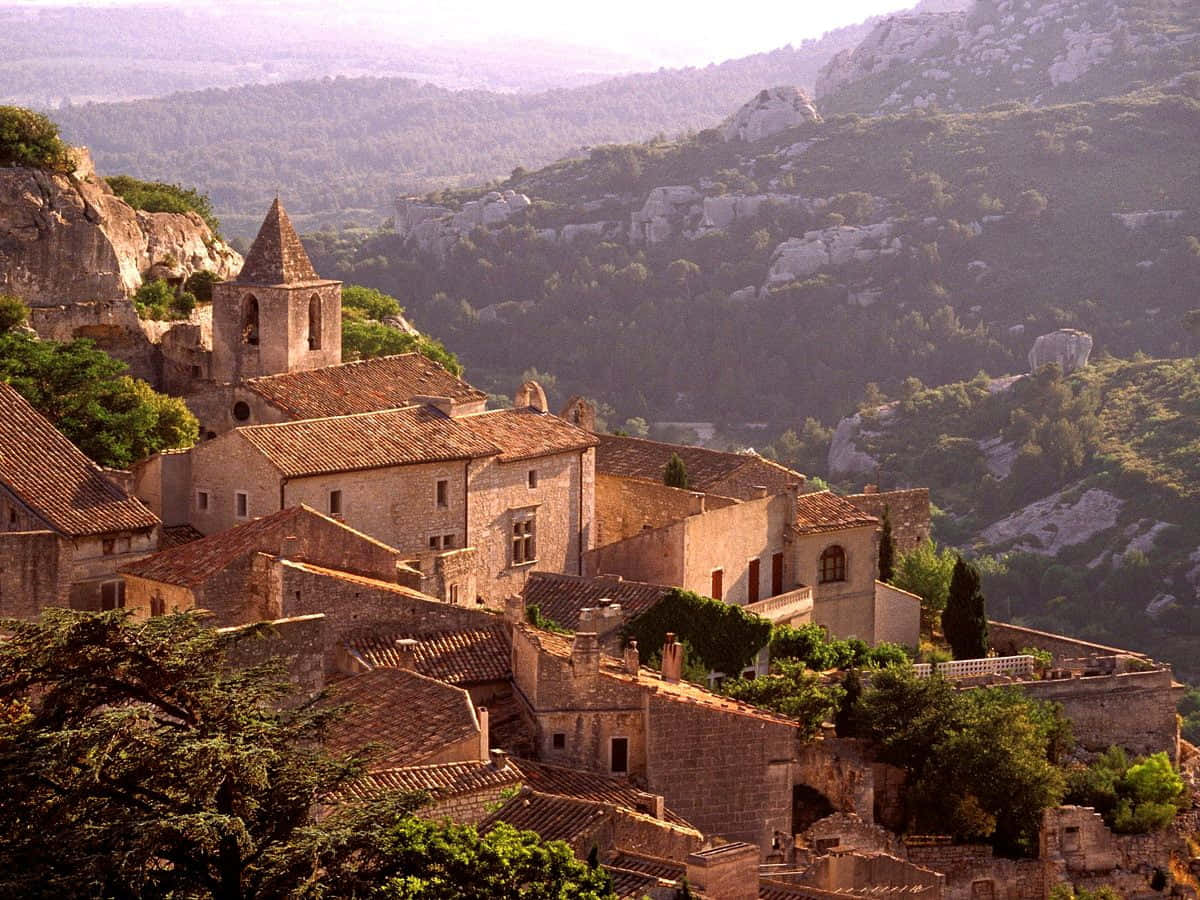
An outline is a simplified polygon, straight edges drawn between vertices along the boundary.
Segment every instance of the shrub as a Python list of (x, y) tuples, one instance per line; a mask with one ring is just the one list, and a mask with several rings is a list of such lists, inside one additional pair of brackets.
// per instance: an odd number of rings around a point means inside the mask
[(800, 662), (784, 659), (773, 663), (770, 675), (748, 680), (739, 678), (726, 681), (722, 686), (722, 693), (747, 703), (771, 710), (798, 721), (807, 736), (816, 735), (824, 722), (831, 721), (840, 708), (845, 691), (840, 685), (824, 684)]
[(0, 166), (27, 166), (67, 173), (74, 168), (69, 146), (60, 139), (57, 125), (45, 116), (22, 107), (10, 106), (0, 106)]
[(1069, 772), (1067, 802), (1094, 807), (1111, 829), (1123, 833), (1144, 833), (1165, 827), (1173, 820), (1186, 795), (1183, 781), (1164, 752), (1130, 762), (1124, 750), (1118, 747), (1111, 747), (1087, 768), (1077, 768)]
[(674, 588), (658, 603), (629, 622), (623, 629), (624, 640), (636, 639), (642, 653), (652, 653), (663, 645), (667, 633), (671, 632), (694, 648), (697, 661), (713, 671), (729, 674), (740, 673), (755, 657), (771, 636), (771, 626), (769, 622), (738, 607), (680, 589)]
[(219, 223), (214, 214), (209, 197), (192, 188), (185, 188), (177, 184), (144, 181), (125, 175), (117, 175), (106, 178), (109, 188), (134, 209), (148, 212), (195, 213), (206, 223), (214, 236), (219, 238)]
[(0, 335), (24, 324), (28, 317), (28, 308), (18, 297), (0, 293)]
[(177, 292), (163, 279), (145, 282), (133, 296), (133, 303), (140, 317), (144, 319), (162, 320), (186, 318), (197, 305), (197, 297), (185, 290)]
[(664, 485), (684, 489), (688, 488), (689, 482), (687, 470), (682, 458), (674, 451), (664, 468), (663, 479)]

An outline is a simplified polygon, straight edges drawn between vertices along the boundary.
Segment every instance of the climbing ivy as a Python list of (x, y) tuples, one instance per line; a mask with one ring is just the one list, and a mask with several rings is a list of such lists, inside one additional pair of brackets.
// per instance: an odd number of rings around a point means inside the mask
[(625, 640), (635, 639), (644, 652), (649, 654), (662, 647), (667, 633), (672, 632), (681, 640), (686, 640), (694, 650), (700, 662), (710, 670), (735, 675), (742, 671), (768, 642), (771, 634), (771, 624), (763, 618), (746, 612), (740, 607), (723, 603), (682, 589), (672, 589), (660, 602), (628, 623), (623, 630)]

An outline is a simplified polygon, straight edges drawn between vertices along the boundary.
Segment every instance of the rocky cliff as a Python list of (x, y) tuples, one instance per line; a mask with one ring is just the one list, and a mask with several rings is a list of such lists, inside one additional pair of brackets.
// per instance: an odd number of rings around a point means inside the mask
[(1200, 50), (1200, 5), (1193, 3), (1140, 4), (1129, 0), (978, 0), (965, 12), (896, 15), (880, 22), (856, 49), (839, 53), (824, 67), (815, 87), (822, 111), (872, 114), (934, 107), (950, 111), (971, 111), (999, 101), (1019, 100), (1036, 105), (1115, 95), (1139, 84), (1167, 80), (1194, 69)]
[(202, 269), (224, 278), (233, 276), (241, 267), (241, 257), (213, 234), (196, 214), (149, 213), (132, 209), (95, 173), (86, 150), (80, 150), (76, 170), (68, 175), (27, 168), (0, 168), (0, 291), (16, 295), (34, 308), (119, 301), (131, 297), (152, 267), (157, 274), (182, 279)]

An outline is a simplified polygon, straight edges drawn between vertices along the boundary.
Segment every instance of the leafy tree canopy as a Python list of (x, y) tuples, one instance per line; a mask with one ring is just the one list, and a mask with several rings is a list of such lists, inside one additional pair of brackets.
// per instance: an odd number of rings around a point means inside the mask
[(0, 166), (23, 166), (41, 168), (64, 173), (72, 171), (73, 166), (69, 146), (60, 139), (57, 125), (45, 116), (25, 108), (13, 106), (0, 106)]
[(1143, 833), (1159, 829), (1170, 823), (1186, 800), (1185, 783), (1164, 752), (1131, 761), (1122, 748), (1111, 747), (1087, 768), (1079, 767), (1071, 770), (1068, 777), (1067, 802), (1094, 807), (1101, 815), (1108, 826), (1121, 833)]
[(924, 621), (929, 622), (945, 608), (957, 555), (952, 548), (939, 549), (932, 539), (928, 539), (906, 554), (901, 554), (895, 567), (892, 583), (897, 587), (922, 597), (922, 609)]
[(181, 400), (156, 392), (146, 383), (123, 375), (127, 366), (95, 348), (91, 341), (83, 339), (65, 343), (39, 340), (27, 334), (11, 331), (0, 334), (0, 380), (5, 380), (97, 464), (123, 468), (159, 450), (190, 446), (198, 438), (198, 422)]
[(873, 648), (858, 638), (840, 639), (830, 639), (819, 625), (806, 624), (799, 626), (778, 625), (773, 628), (770, 643), (770, 652), (772, 659), (789, 658), (797, 660), (816, 671), (862, 667), (882, 668), (889, 665), (906, 663), (909, 659), (903, 648), (898, 645), (884, 642)]
[(214, 237), (220, 237), (220, 227), (208, 196), (193, 188), (185, 188), (177, 184), (143, 181), (127, 175), (114, 175), (105, 179), (114, 193), (135, 209), (148, 212), (195, 213), (207, 224)]
[[(177, 292), (163, 279), (144, 282), (134, 294), (133, 304), (139, 316), (144, 319), (164, 320), (171, 319), (185, 319), (197, 305), (197, 296), (185, 289)], [(211, 284), (209, 284), (209, 295), (211, 300)]]
[(411, 795), (341, 806), (318, 821), (314, 805), (363, 773), (363, 757), (331, 755), (322, 745), (340, 710), (290, 703), (278, 660), (243, 670), (228, 666), (225, 654), (239, 641), (256, 639), (261, 629), (222, 634), (206, 626), (196, 614), (178, 614), (136, 623), (121, 611), (98, 614), (49, 609), (38, 622), (4, 622), (9, 639), (0, 644), (0, 708), (13, 710), (0, 721), (0, 895), (33, 897), (210, 897), (233, 900), (282, 897), (511, 898), (612, 897), (606, 874), (575, 861), (568, 847), (502, 826), (481, 837), (472, 828), (436, 825), (411, 818), (421, 798)]
[(669, 631), (694, 648), (700, 662), (710, 670), (730, 674), (740, 673), (767, 643), (771, 634), (770, 622), (738, 607), (674, 587), (661, 601), (629, 622), (624, 628), (623, 635), (626, 640), (635, 639), (643, 653), (652, 653), (662, 646)]
[(942, 615), (942, 625), (945, 636), (956, 658), (961, 659), (981, 658), (987, 655), (988, 647), (988, 627), (985, 608), (985, 600), (981, 591), (979, 570), (959, 556), (954, 567), (946, 607)]
[(824, 684), (819, 677), (810, 671), (800, 662), (788, 659), (774, 661), (769, 675), (752, 679), (734, 679), (723, 682), (722, 693), (755, 706), (766, 708), (797, 720), (806, 735), (812, 736), (818, 733), (823, 723), (834, 719), (845, 693), (842, 687), (836, 684)]
[(677, 453), (673, 453), (664, 467), (663, 480), (667, 486), (685, 489), (690, 485), (685, 463)]
[(0, 294), (0, 334), (6, 333), (24, 324), (28, 317), (28, 309), (20, 299), (12, 295)]

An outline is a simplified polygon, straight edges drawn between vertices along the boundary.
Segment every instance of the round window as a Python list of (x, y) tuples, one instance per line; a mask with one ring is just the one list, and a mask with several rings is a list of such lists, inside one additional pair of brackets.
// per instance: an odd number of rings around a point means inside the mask
[(247, 421), (250, 417), (250, 406), (244, 401), (237, 401), (233, 407), (233, 417), (239, 421)]

